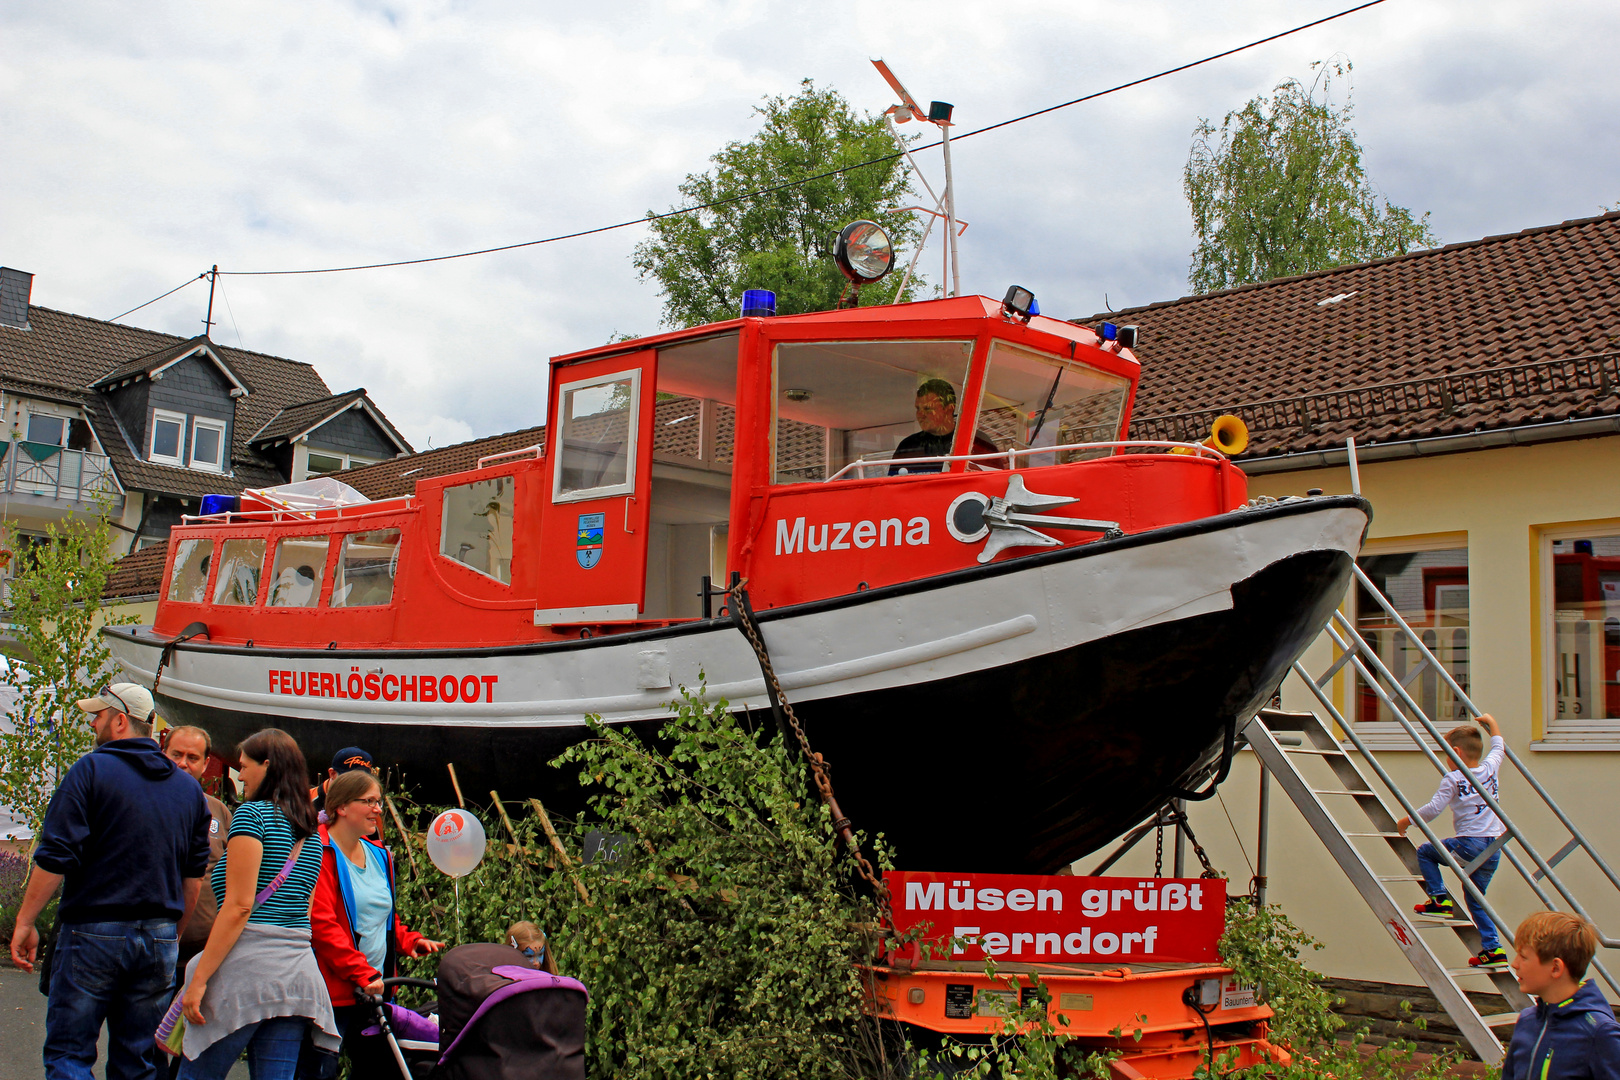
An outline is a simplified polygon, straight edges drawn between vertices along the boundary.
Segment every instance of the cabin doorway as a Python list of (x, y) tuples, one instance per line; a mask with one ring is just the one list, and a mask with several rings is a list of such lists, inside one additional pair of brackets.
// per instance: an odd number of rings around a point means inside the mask
[(724, 584), (734, 450), (739, 337), (736, 331), (659, 350), (654, 411), (646, 587), (643, 619), (681, 619), (702, 616), (701, 581), (706, 574), (718, 585)]

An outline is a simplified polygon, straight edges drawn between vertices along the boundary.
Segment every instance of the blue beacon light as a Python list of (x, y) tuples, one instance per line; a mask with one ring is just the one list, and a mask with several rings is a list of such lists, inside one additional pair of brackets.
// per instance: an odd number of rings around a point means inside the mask
[(1103, 322), (1101, 330), (1101, 336), (1106, 341), (1112, 341), (1117, 340), (1118, 334), (1118, 327), (1114, 324), (1110, 322)]
[(745, 318), (750, 317), (774, 317), (776, 313), (776, 297), (773, 291), (761, 289), (749, 289), (744, 292), (741, 305), (741, 316)]

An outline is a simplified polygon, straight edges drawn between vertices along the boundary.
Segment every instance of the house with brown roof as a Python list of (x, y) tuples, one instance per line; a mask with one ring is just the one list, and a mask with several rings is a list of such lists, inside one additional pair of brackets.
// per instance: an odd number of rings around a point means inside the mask
[(311, 364), (221, 345), (202, 335), (188, 339), (31, 305), (32, 274), (0, 267), (0, 443), (0, 512), (26, 533), (40, 534), (48, 523), (107, 502), (118, 537), (117, 554), (166, 541), (169, 529), (183, 514), (197, 512), (202, 496), (272, 486), (408, 454), (413, 450), (362, 388), (335, 396)]
[[(1360, 564), (1469, 697), (1500, 721), (1506, 740), (1612, 863), (1620, 856), (1620, 462), (1620, 213), (1078, 319), (1138, 325), (1143, 375), (1131, 430), (1132, 438), (1202, 441), (1217, 414), (1236, 413), (1251, 430), (1250, 447), (1236, 459), (1249, 476), (1251, 497), (1361, 490), (1375, 512)], [(1367, 909), (1294, 808), (1272, 798), (1269, 897), (1326, 947), (1308, 962), (1344, 979), (1403, 984), (1418, 982), (1387, 928)], [(1338, 709), (1417, 804), (1428, 800), (1439, 776), (1375, 694), (1347, 667), (1323, 684)], [(1260, 777), (1252, 755), (1242, 753), (1218, 800), (1193, 806), (1197, 836), (1236, 881), (1253, 872)], [(1455, 696), (1367, 592), (1353, 587), (1342, 609), (1444, 731), (1467, 718)], [(1620, 937), (1620, 895), (1579, 852), (1562, 864), (1607, 934)], [(1512, 924), (1542, 905), (1505, 860), (1490, 890), (1491, 900)], [(1547, 814), (1529, 815), (1534, 840), (1549, 856), (1569, 838)], [(1285, 708), (1325, 712), (1303, 681), (1292, 676), (1282, 689)], [(1510, 811), (1532, 796), (1517, 776), (1503, 775), (1502, 799)], [(1304, 660), (1319, 677), (1339, 656), (1325, 639)], [(1123, 872), (1150, 872), (1147, 863), (1126, 861)], [(1466, 968), (1461, 953), (1443, 959)]]

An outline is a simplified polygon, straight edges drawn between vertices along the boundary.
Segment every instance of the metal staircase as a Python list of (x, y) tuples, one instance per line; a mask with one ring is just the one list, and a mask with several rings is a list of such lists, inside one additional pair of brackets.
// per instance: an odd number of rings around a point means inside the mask
[[(1494, 1029), (1514, 1023), (1516, 1011), (1531, 1004), (1508, 969), (1446, 968), (1427, 935), (1453, 935), (1472, 956), (1480, 949), (1479, 933), (1460, 908), (1458, 920), (1434, 921), (1412, 915), (1412, 904), (1395, 899), (1395, 889), (1420, 901), (1424, 892), (1414, 843), (1395, 829), (1395, 817), (1363, 769), (1369, 769), (1438, 852), (1459, 886), (1486, 910), (1511, 953), (1513, 927), (1470, 882), (1468, 874), (1497, 849), (1548, 909), (1566, 909), (1591, 920), (1591, 915), (1555, 869), (1569, 855), (1582, 850), (1619, 894), (1620, 878), (1510, 747), (1506, 752), (1502, 774), (1515, 769), (1542, 805), (1554, 815), (1570, 839), (1545, 858), (1491, 792), (1475, 787), (1506, 828), (1501, 839), (1472, 863), (1461, 865), (1431, 828), (1334, 703), (1326, 687), (1348, 665), (1385, 706), (1439, 773), (1460, 769), (1470, 784), (1473, 777), (1405, 686), (1421, 669), (1435, 672), (1472, 717), (1482, 713), (1367, 575), (1357, 566), (1357, 580), (1420, 655), (1420, 662), (1403, 680), (1396, 677), (1343, 613), (1337, 611), (1325, 631), (1337, 648), (1338, 658), (1321, 676), (1314, 676), (1298, 661), (1293, 668), (1320, 703), (1324, 713), (1357, 753), (1353, 757), (1318, 714), (1263, 710), (1243, 731), (1265, 769), (1272, 774), (1482, 1060), (1499, 1061), (1503, 1049)], [(1489, 980), (1515, 1011), (1483, 1016), (1465, 994), (1459, 979)], [(1378, 873), (1373, 862), (1390, 862), (1378, 849), (1386, 849), (1406, 873)], [(1620, 985), (1598, 957), (1591, 969), (1620, 995)], [(1599, 928), (1601, 946), (1620, 949), (1620, 941)]]

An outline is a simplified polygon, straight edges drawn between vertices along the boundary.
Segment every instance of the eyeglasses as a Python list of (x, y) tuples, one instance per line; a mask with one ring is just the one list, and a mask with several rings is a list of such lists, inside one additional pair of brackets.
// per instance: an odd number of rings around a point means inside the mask
[(379, 797), (367, 798), (354, 800), (351, 802), (362, 804), (373, 809), (381, 809), (383, 806), (383, 800)]
[(98, 693), (97, 697), (103, 700), (111, 699), (117, 702), (122, 707), (121, 711), (128, 715), (132, 715), (132, 711), (125, 700), (108, 686), (104, 688)]

